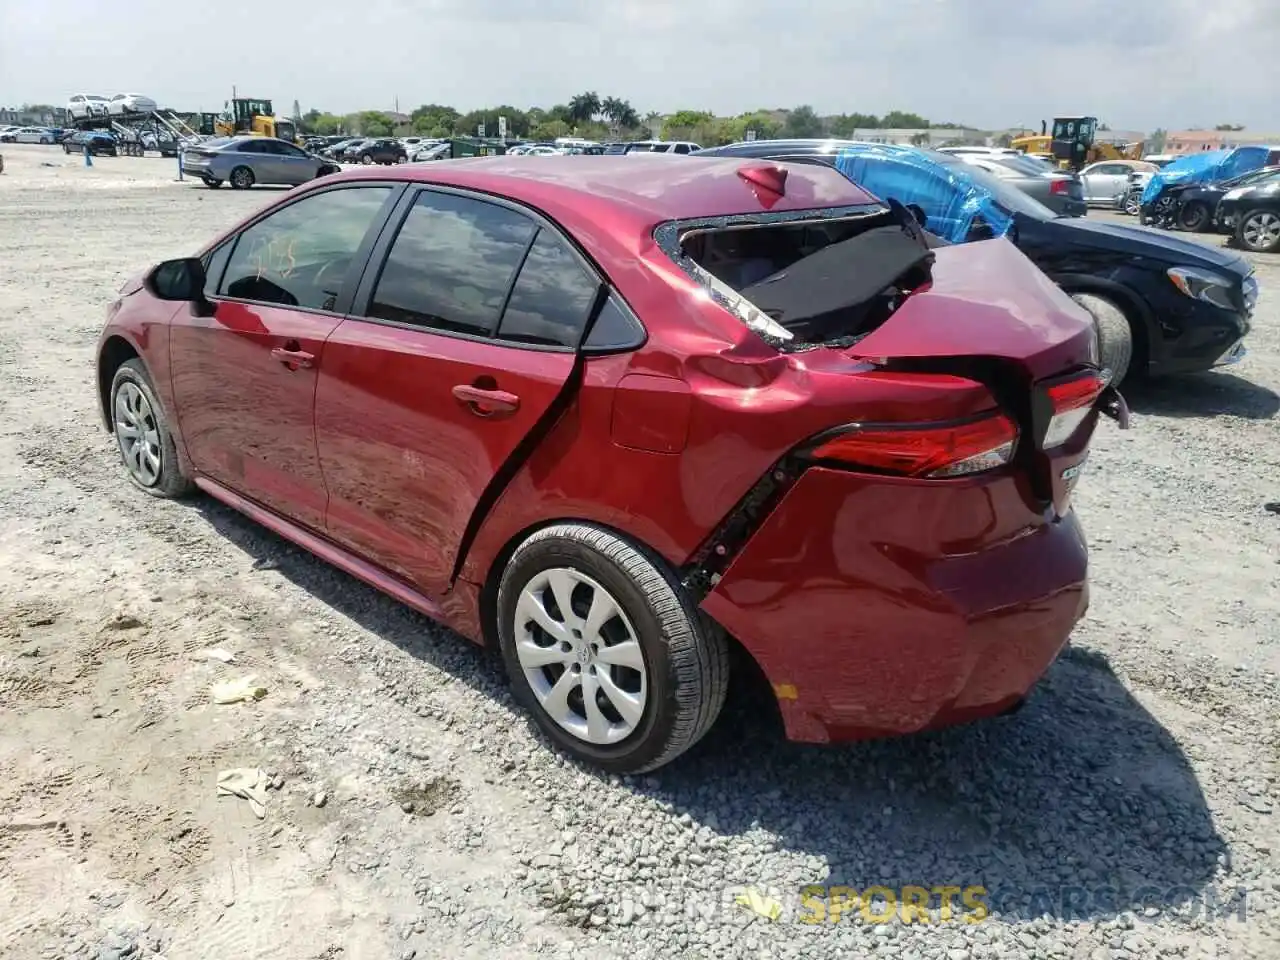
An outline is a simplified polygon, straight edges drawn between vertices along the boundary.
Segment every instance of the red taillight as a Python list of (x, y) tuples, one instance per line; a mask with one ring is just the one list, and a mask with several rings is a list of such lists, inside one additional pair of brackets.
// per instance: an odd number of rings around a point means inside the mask
[(1002, 414), (990, 414), (976, 419), (956, 424), (928, 424), (853, 426), (819, 445), (812, 452), (813, 458), (840, 461), (848, 464), (909, 477), (944, 477), (966, 475), (1005, 465), (1011, 460), (1018, 435), (1016, 425)]
[(1068, 181), (1064, 179), (1056, 179), (1051, 182), (1050, 191), (1051, 195), (1064, 195), (1069, 194)]
[(1047, 387), (1047, 394), (1052, 406), (1053, 414), (1049, 422), (1042, 445), (1046, 449), (1057, 446), (1068, 440), (1088, 417), (1106, 385), (1101, 376), (1091, 371), (1085, 375)]

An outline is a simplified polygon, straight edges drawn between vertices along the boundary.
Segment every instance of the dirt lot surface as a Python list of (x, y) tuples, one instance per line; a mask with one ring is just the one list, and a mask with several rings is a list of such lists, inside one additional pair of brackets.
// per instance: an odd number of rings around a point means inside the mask
[[(1247, 359), (1229, 370), (1126, 390), (1136, 415), (1130, 433), (1103, 424), (1076, 500), (1092, 549), (1094, 592), (1089, 616), (1030, 704), (1019, 715), (929, 737), (827, 750), (785, 745), (736, 703), (704, 744), (673, 767), (634, 781), (603, 778), (556, 758), (512, 705), (495, 661), (461, 640), (209, 501), (157, 502), (130, 489), (94, 410), (93, 349), (107, 303), (126, 276), (157, 259), (192, 253), (203, 240), (277, 194), (177, 184), (174, 160), (100, 158), (91, 168), (50, 148), (5, 146), (0, 188), (0, 921), (0, 953), (6, 957), (167, 958), (687, 957), (1115, 958), (1280, 956), (1280, 517), (1264, 508), (1280, 498), (1280, 258), (1255, 258), (1263, 289)], [(804, 884), (982, 886), (994, 915), (978, 922), (890, 923), (872, 923), (857, 910), (810, 925), (798, 894)], [(245, 799), (217, 796), (220, 772), (260, 768), (268, 781), (262, 819)], [(250, 703), (215, 705), (210, 685), (252, 674), (268, 694)], [(781, 914), (769, 920), (734, 901), (746, 885), (777, 899)]]

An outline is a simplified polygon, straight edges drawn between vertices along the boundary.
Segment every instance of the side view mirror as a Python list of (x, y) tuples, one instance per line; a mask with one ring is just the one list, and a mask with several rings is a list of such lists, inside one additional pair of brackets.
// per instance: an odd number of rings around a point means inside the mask
[(196, 306), (204, 316), (204, 311), (212, 306), (204, 295), (206, 276), (202, 261), (197, 258), (182, 258), (163, 262), (156, 266), (147, 277), (146, 285), (150, 292), (160, 300), (174, 302), (187, 302)]

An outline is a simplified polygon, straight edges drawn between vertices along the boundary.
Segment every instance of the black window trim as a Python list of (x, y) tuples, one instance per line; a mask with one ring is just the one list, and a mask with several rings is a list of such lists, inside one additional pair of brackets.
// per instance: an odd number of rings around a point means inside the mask
[[(429, 182), (410, 183), (385, 221), (376, 242), (371, 249), (359, 284), (349, 307), (348, 320), (393, 327), (438, 336), (528, 351), (556, 353), (580, 353), (593, 356), (628, 352), (639, 348), (647, 342), (648, 332), (634, 311), (604, 273), (565, 230), (540, 211), (511, 199), (483, 191)], [(403, 321), (388, 320), (367, 315), (375, 288), (386, 265), (390, 249), (418, 199), (424, 192), (455, 196), (503, 208), (526, 217), (534, 224), (535, 229), (511, 278), (493, 326), (487, 335), (469, 334)], [(564, 243), (581, 268), (598, 283), (596, 295), (586, 319), (577, 345), (573, 347), (502, 340), (496, 336), (515, 286), (534, 243), (544, 229)], [(594, 350), (583, 346), (605, 303), (611, 297), (615, 298), (633, 320), (640, 333), (634, 346)]]
[(389, 193), (380, 211), (376, 214), (358, 248), (353, 254), (351, 267), (343, 281), (342, 293), (331, 310), (298, 306), (283, 307), (278, 303), (225, 296), (217, 293), (209, 298), (215, 302), (241, 303), (295, 311), (329, 317), (344, 317), (348, 315), (357, 290), (357, 284), (369, 261), (369, 256), (389, 217), (409, 185), (403, 181), (362, 180), (336, 184), (329, 184), (309, 191), (286, 202), (262, 211), (249, 222), (241, 226), (234, 235), (214, 244), (201, 254), (201, 258), (212, 257), (223, 244), (232, 244), (215, 290), (219, 289), (230, 261), (243, 234), (272, 216), (298, 203), (319, 195), (342, 190), (373, 187), (390, 188)]

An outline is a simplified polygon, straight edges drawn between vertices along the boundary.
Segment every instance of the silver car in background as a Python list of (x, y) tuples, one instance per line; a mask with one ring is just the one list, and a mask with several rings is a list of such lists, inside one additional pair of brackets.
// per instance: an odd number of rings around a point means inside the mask
[(340, 170), (337, 164), (305, 151), (292, 143), (274, 138), (246, 135), (210, 140), (184, 151), (182, 165), (183, 174), (200, 178), (209, 188), (217, 188), (227, 181), (234, 189), (246, 189), (256, 184), (297, 185)]

